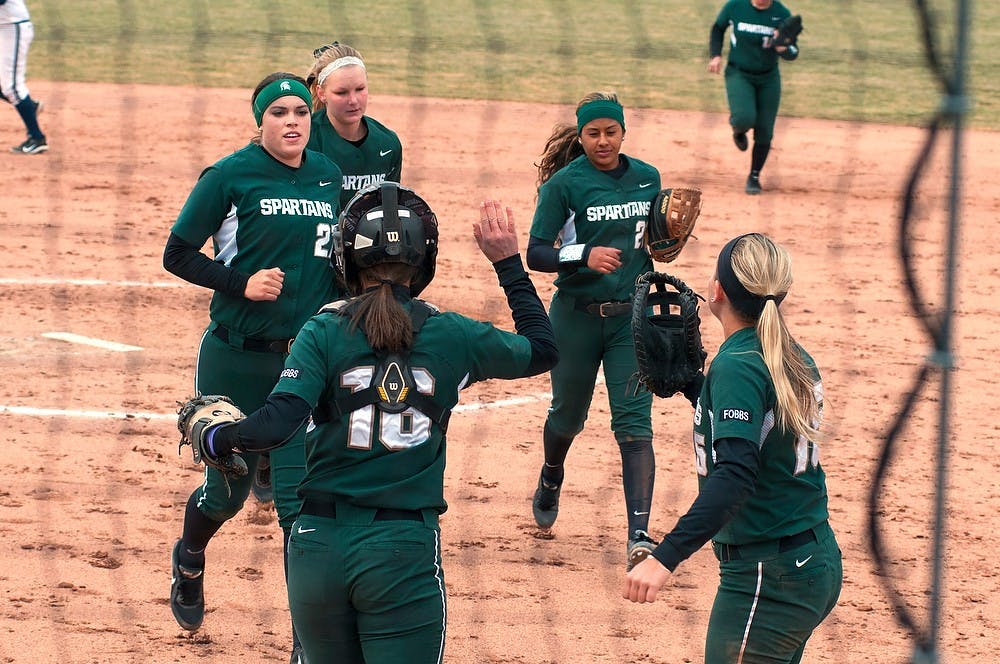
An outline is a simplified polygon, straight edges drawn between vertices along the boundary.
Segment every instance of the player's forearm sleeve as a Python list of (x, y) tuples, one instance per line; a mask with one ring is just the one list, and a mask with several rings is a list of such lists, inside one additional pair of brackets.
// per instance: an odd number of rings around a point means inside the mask
[(212, 445), (218, 454), (224, 454), (230, 451), (262, 452), (279, 447), (292, 438), (298, 430), (310, 417), (312, 410), (308, 402), (296, 395), (288, 393), (272, 393), (267, 399), (264, 405), (233, 426), (220, 427), (213, 436)]
[(169, 272), (191, 283), (236, 297), (244, 297), (249, 275), (212, 260), (202, 253), (199, 248), (187, 242), (174, 233), (171, 233), (164, 249), (163, 266)]
[(511, 312), (517, 334), (527, 338), (532, 348), (531, 360), (523, 376), (531, 376), (551, 369), (558, 360), (558, 353), (551, 324), (532, 282), (524, 268), (519, 253), (493, 264), (499, 279), (500, 286), (504, 289)]
[(710, 31), (709, 50), (710, 57), (721, 56), (726, 27), (713, 23)]
[(685, 515), (680, 518), (676, 525), (651, 554), (671, 571), (700, 548), (731, 520), (745, 501), (754, 491), (759, 464), (759, 450), (754, 442), (742, 439), (729, 438), (716, 441), (715, 446), (717, 458), (715, 468), (702, 487), (697, 497)]
[(796, 44), (792, 44), (784, 51), (779, 53), (779, 56), (783, 59), (787, 61), (791, 61), (796, 59), (799, 54), (799, 50)]

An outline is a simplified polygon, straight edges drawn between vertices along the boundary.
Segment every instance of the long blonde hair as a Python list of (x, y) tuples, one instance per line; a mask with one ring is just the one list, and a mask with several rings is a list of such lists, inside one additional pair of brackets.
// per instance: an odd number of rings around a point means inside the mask
[[(817, 439), (821, 413), (820, 398), (815, 389), (816, 377), (811, 367), (806, 364), (799, 346), (788, 329), (775, 299), (769, 298), (764, 301), (760, 315), (754, 323), (763, 353), (763, 358), (774, 384), (778, 405), (778, 422), (780, 426), (810, 440)], [(788, 252), (765, 235), (754, 233), (746, 236), (735, 245), (732, 252), (732, 269), (739, 281), (750, 293), (759, 297), (775, 296), (782, 297), (788, 292), (792, 284), (791, 258)]]
[[(541, 186), (559, 170), (584, 153), (582, 145), (577, 139), (578, 133), (576, 124), (562, 123), (557, 123), (546, 143), (540, 162), (535, 165), (538, 170), (537, 187)], [(586, 95), (577, 103), (577, 109), (589, 102), (600, 100), (619, 102), (617, 95), (613, 92), (606, 92), (596, 91)]]

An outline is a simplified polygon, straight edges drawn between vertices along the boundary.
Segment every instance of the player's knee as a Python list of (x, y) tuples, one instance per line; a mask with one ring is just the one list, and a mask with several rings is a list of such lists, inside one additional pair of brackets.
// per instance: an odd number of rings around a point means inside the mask
[(756, 122), (756, 114), (751, 112), (733, 112), (730, 117), (730, 123), (734, 131), (739, 132), (746, 132), (753, 128)]

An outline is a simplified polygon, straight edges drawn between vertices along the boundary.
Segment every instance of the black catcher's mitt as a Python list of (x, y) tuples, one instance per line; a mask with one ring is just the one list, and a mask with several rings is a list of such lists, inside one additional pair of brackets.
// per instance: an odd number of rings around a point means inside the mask
[(670, 262), (676, 259), (690, 237), (701, 210), (701, 190), (692, 188), (670, 188), (659, 191), (652, 203), (644, 234), (644, 240), (652, 258), (659, 262)]
[(666, 398), (683, 391), (702, 373), (707, 355), (701, 342), (698, 295), (677, 277), (656, 272), (647, 272), (638, 278), (634, 295), (631, 324), (638, 366), (637, 381), (654, 394)]
[(245, 417), (241, 410), (227, 397), (222, 395), (197, 395), (181, 404), (178, 413), (177, 425), (181, 435), (178, 451), (186, 444), (191, 445), (194, 463), (204, 463), (215, 468), (221, 472), (228, 482), (228, 477), (242, 477), (248, 475), (248, 467), (243, 458), (230, 452), (219, 456), (212, 456), (206, 446), (206, 432), (215, 425), (238, 422)]
[(803, 29), (802, 20), (801, 15), (791, 15), (785, 19), (778, 25), (776, 33), (772, 40), (772, 47), (782, 46), (787, 47), (795, 44), (798, 36)]

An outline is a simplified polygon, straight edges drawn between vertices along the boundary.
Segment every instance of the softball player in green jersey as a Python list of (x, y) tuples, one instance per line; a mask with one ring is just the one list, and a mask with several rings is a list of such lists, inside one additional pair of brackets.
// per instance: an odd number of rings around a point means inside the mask
[(359, 190), (386, 181), (401, 182), (402, 147), (397, 134), (372, 118), (365, 115), (368, 102), (368, 81), (366, 68), (359, 52), (351, 46), (334, 42), (315, 51), (315, 60), (306, 79), (313, 96), (312, 133), (307, 147), (324, 153), (339, 165), (343, 174), (341, 202), (342, 209)]
[(437, 517), (447, 508), (443, 493), (447, 423), (462, 388), (486, 378), (518, 378), (547, 371), (559, 358), (547, 316), (519, 256), (512, 213), (495, 200), (482, 203), (474, 234), (482, 252), (492, 263), (508, 300), (517, 335), (455, 313), (442, 312), (415, 297), (433, 279), (437, 248), (437, 220), (427, 204), (412, 191), (390, 182), (359, 192), (341, 215), (336, 234), (337, 269), (353, 298), (330, 304), (301, 328), (281, 377), (264, 406), (237, 424), (222, 424), (207, 431), (208, 454), (217, 456), (239, 451), (259, 451), (278, 445), (308, 419), (305, 477), (299, 490), (305, 501), (289, 542), (289, 603), (308, 663), (431, 664), (442, 662), (446, 628), (446, 597)]
[[(302, 78), (281, 72), (265, 77), (253, 94), (253, 112), (260, 129), (260, 138), (204, 170), (174, 224), (164, 252), (164, 268), (189, 282), (215, 290), (209, 310), (211, 321), (201, 341), (197, 362), (195, 391), (230, 395), (240, 408), (251, 410), (262, 405), (280, 375), (291, 340), (302, 326), (323, 304), (339, 296), (335, 272), (331, 267), (332, 233), (339, 210), (340, 169), (324, 155), (307, 150), (310, 96)], [(252, 476), (227, 480), (213, 468), (206, 469), (205, 482), (192, 493), (185, 512), (183, 534), (174, 547), (171, 608), (183, 629), (198, 630), (204, 615), (203, 578), (206, 545), (222, 525), (239, 511), (248, 496), (257, 455), (247, 457)], [(293, 488), (274, 497), (281, 526), (287, 530), (298, 513), (299, 501)], [(301, 459), (304, 434), (280, 452)], [(213, 239), (214, 261), (199, 250), (209, 238)]]
[(747, 132), (753, 128), (754, 142), (751, 157), (751, 168), (745, 186), (745, 193), (755, 195), (761, 192), (759, 177), (770, 150), (781, 96), (781, 82), (778, 59), (793, 60), (799, 56), (797, 43), (787, 47), (773, 45), (772, 40), (778, 25), (792, 13), (778, 0), (728, 0), (719, 13), (710, 31), (708, 72), (718, 74), (721, 70), (723, 40), (726, 30), (731, 28), (729, 54), (724, 76), (734, 142), (740, 151), (745, 151), (748, 146)]
[(599, 366), (603, 363), (611, 414), (611, 427), (620, 449), (627, 520), (627, 565), (631, 567), (654, 547), (647, 532), (655, 472), (651, 419), (652, 394), (630, 388), (629, 382), (637, 367), (630, 324), (631, 301), (637, 277), (653, 267), (642, 240), (652, 199), (660, 189), (661, 178), (657, 168), (620, 152), (625, 133), (624, 111), (615, 94), (596, 92), (585, 96), (576, 109), (577, 125), (558, 125), (549, 139), (539, 167), (539, 190), (527, 256), (530, 269), (558, 274), (549, 313), (563, 362), (551, 371), (552, 401), (543, 431), (544, 460), (533, 502), (534, 519), (541, 528), (550, 529), (557, 517), (566, 456), (575, 436), (583, 430), (592, 399)]
[(840, 594), (843, 574), (840, 550), (828, 521), (827, 492), (817, 439), (822, 413), (823, 391), (819, 373), (810, 355), (792, 338), (778, 309), (793, 282), (789, 253), (762, 234), (746, 234), (731, 240), (721, 251), (709, 289), (709, 307), (722, 324), (725, 339), (703, 380), (695, 405), (693, 441), (700, 493), (690, 508), (648, 558), (626, 575), (622, 595), (635, 602), (652, 602), (674, 568), (711, 539), (720, 565), (720, 580), (708, 627), (705, 651), (706, 664), (799, 663), (810, 634), (833, 609)]

